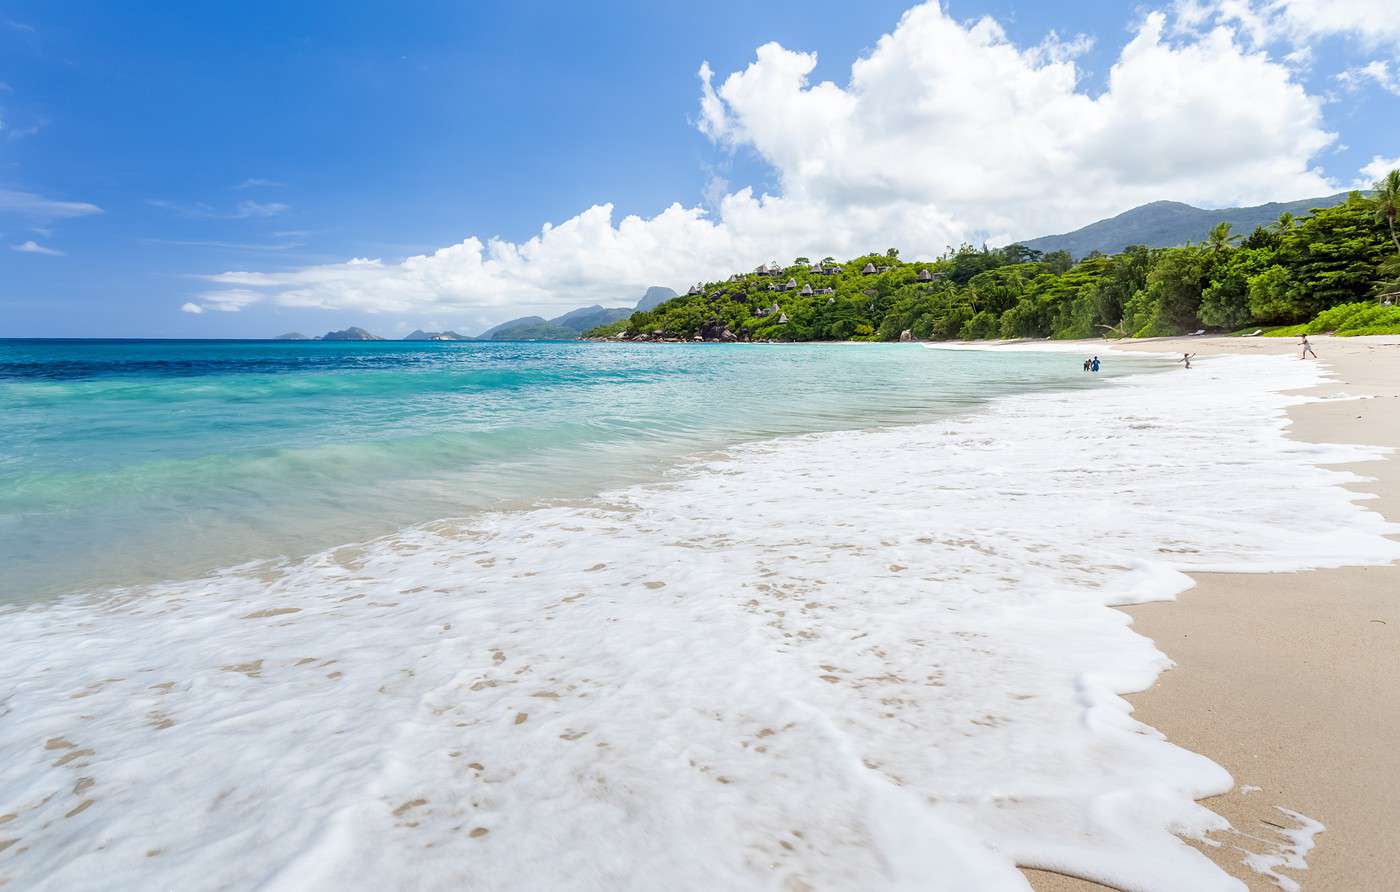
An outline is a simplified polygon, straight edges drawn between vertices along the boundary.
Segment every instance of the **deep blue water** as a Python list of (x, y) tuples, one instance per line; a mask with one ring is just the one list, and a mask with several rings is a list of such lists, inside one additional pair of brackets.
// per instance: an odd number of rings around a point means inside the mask
[[(641, 345), (547, 342), (9, 341), (0, 341), (0, 596), (8, 600), (186, 576), (252, 559), (287, 556), (378, 535), (411, 523), (553, 498), (585, 496), (611, 485), (653, 478), (681, 456), (755, 438), (917, 421), (970, 408), (993, 396), (1026, 389), (1094, 386), (1074, 355), (932, 351), (913, 345)], [(1150, 361), (1113, 361), (1105, 376), (1142, 368)]]

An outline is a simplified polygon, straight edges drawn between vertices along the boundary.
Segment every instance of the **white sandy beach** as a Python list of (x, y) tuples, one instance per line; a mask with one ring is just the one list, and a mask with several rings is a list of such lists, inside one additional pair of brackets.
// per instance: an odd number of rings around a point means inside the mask
[[(1137, 630), (1150, 637), (1177, 663), (1146, 692), (1129, 697), (1136, 717), (1166, 734), (1169, 739), (1226, 767), (1236, 782), (1231, 792), (1203, 802), (1230, 821), (1233, 830), (1210, 835), (1220, 846), (1197, 846), (1252, 890), (1275, 890), (1280, 884), (1245, 865), (1246, 851), (1256, 851), (1258, 838), (1276, 836), (1282, 807), (1307, 815), (1327, 826), (1305, 857), (1307, 870), (1274, 869), (1312, 892), (1348, 892), (1400, 888), (1400, 672), (1400, 567), (1387, 565), (1279, 574), (1199, 574), (1196, 587), (1174, 601), (1127, 608)], [(1291, 435), (1305, 441), (1400, 447), (1400, 337), (1311, 338), (1332, 379), (1309, 395), (1365, 397), (1359, 400), (1313, 402), (1291, 409)], [(1190, 338), (1115, 345), (1116, 349), (1199, 353), (1203, 357), (1225, 354), (1299, 355), (1295, 339)], [(1393, 520), (1400, 519), (1400, 458), (1354, 465), (1369, 480), (1350, 487), (1375, 497), (1363, 504)], [(1098, 888), (1093, 884), (1038, 873), (1031, 884), (1041, 892)], [(1278, 499), (1292, 499), (1290, 481), (1278, 480)]]

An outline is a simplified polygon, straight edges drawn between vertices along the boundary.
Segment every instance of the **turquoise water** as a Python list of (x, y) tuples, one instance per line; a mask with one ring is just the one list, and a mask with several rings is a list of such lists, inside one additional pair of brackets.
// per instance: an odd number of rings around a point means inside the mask
[[(633, 345), (552, 342), (514, 343), (63, 341), (0, 341), (0, 587), (0, 599), (10, 600), (189, 576), (248, 560), (299, 555), (424, 521), (555, 498), (583, 497), (610, 485), (654, 478), (683, 456), (759, 437), (919, 421), (972, 407), (996, 395), (1034, 388), (1089, 387), (1102, 380), (1083, 375), (1078, 355), (932, 351), (913, 345)], [(1150, 361), (1113, 360), (1103, 377), (1144, 368)]]

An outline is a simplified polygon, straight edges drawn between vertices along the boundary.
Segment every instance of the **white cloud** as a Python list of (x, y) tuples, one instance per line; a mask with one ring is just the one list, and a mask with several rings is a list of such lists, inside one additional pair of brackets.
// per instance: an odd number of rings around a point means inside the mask
[(1176, 8), (1180, 22), (1189, 26), (1199, 26), (1211, 20), (1236, 24), (1257, 44), (1285, 41), (1301, 44), (1327, 37), (1340, 36), (1355, 39), (1368, 46), (1391, 45), (1400, 46), (1400, 5), (1391, 0), (1178, 0)]
[(265, 178), (249, 178), (234, 187), (236, 189), (261, 188), (273, 188), (285, 186), (285, 183)]
[(1365, 65), (1349, 68), (1334, 77), (1351, 91), (1360, 88), (1369, 82), (1393, 94), (1400, 96), (1400, 69), (1392, 70), (1387, 60), (1374, 60)]
[(282, 214), (291, 208), (288, 204), (274, 202), (264, 203), (250, 200), (240, 201), (231, 210), (223, 210), (203, 202), (181, 202), (159, 199), (148, 199), (147, 204), (191, 219), (224, 220), (273, 217)]
[(94, 204), (50, 199), (33, 193), (15, 190), (0, 189), (0, 212), (7, 212), (39, 219), (51, 219), (68, 218), (103, 213), (102, 209)]
[(757, 195), (749, 188), (706, 196), (706, 208), (670, 207), (653, 217), (615, 219), (612, 205), (598, 205), (521, 243), (475, 238), (397, 263), (363, 259), (282, 272), (232, 271), (209, 277), (213, 283), (283, 305), (401, 313), (472, 310), (484, 316), (557, 309), (597, 302), (621, 303), (651, 283), (677, 287), (773, 259), (902, 248), (905, 256), (933, 256), (965, 239), (1002, 241), (1069, 229), (1147, 201), (1168, 198), (1215, 206), (1326, 194), (1337, 187), (1313, 167), (1316, 157), (1337, 139), (1323, 124), (1320, 100), (1305, 91), (1288, 65), (1241, 43), (1232, 27), (1217, 25), (1188, 33), (1170, 32), (1165, 14), (1144, 17), (1109, 73), (1107, 88), (1096, 95), (1081, 89), (1076, 59), (1089, 40), (1051, 36), (1033, 46), (1017, 47), (992, 18), (960, 24), (933, 2), (910, 9), (869, 54), (853, 63), (847, 83), (809, 82), (817, 57), (766, 43), (747, 68), (719, 80), (708, 64), (700, 66), (699, 129), (721, 146), (751, 150), (775, 172), (781, 194)]
[(1390, 171), (1400, 169), (1400, 156), (1387, 158), (1377, 155), (1360, 169), (1361, 177), (1355, 187), (1369, 190), (1376, 182), (1386, 176)]
[(56, 249), (39, 244), (33, 240), (28, 240), (19, 244), (13, 244), (10, 246), (13, 251), (51, 256), (64, 256), (64, 252)]
[(297, 235), (285, 233), (271, 233), (272, 237), (280, 240), (271, 242), (233, 242), (218, 240), (190, 239), (140, 238), (138, 240), (145, 243), (179, 247), (214, 248), (232, 251), (260, 253), (271, 253), (289, 251), (305, 244)]
[(243, 307), (261, 301), (264, 296), (259, 292), (242, 289), (225, 289), (205, 292), (198, 296), (204, 303), (187, 302), (181, 308), (187, 312), (201, 313), (207, 310), (232, 313), (240, 311)]

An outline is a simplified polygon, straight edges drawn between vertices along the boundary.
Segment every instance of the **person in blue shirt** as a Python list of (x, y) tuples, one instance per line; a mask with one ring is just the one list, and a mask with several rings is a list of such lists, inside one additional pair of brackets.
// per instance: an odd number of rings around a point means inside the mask
[(1097, 373), (1100, 369), (1100, 359), (1096, 356), (1092, 358), (1091, 367), (1091, 371)]

